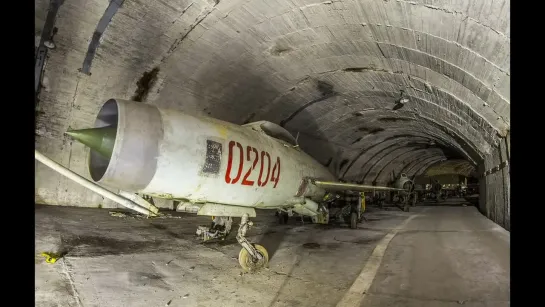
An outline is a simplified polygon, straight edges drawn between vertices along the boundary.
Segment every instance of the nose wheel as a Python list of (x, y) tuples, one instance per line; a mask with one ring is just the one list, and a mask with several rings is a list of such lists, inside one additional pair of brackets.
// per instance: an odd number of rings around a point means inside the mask
[(252, 244), (256, 251), (261, 257), (261, 259), (254, 259), (245, 248), (241, 248), (239, 255), (239, 263), (243, 269), (243, 270), (248, 272), (252, 271), (256, 271), (266, 266), (268, 263), (269, 258), (267, 250), (263, 246), (256, 244)]
[(267, 252), (265, 248), (258, 244), (253, 244), (248, 241), (245, 237), (246, 233), (253, 224), (249, 219), (248, 214), (244, 214), (241, 219), (241, 221), (238, 232), (236, 237), (238, 242), (242, 245), (242, 249), (239, 253), (239, 263), (244, 271), (250, 272), (254, 272), (259, 270), (268, 265), (269, 257)]

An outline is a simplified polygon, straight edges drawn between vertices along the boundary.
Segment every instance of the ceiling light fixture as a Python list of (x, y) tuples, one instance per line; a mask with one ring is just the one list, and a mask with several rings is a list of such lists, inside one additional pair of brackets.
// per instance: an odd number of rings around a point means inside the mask
[(402, 89), (400, 93), (400, 97), (399, 99), (395, 101), (395, 106), (394, 104), (393, 110), (397, 110), (403, 107), (405, 103), (409, 102), (409, 99), (406, 97), (404, 97), (404, 92)]

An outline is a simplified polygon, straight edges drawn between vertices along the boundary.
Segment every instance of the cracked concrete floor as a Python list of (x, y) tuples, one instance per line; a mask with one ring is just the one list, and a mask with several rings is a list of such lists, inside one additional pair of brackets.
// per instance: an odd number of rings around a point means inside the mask
[[(413, 215), (417, 215), (400, 229), (388, 244), (377, 272), (361, 302), (361, 306), (509, 306), (509, 233), (484, 217), (473, 207), (416, 207), (407, 213), (392, 209), (387, 211), (370, 208), (365, 222), (356, 231), (340, 226), (312, 225), (291, 219), (288, 225), (278, 225), (272, 211), (259, 211), (249, 237), (251, 241), (260, 243), (268, 249), (270, 257), (269, 269), (253, 274), (241, 274), (237, 259), (240, 248), (233, 236), (225, 241), (203, 244), (193, 239), (197, 225), (209, 223), (209, 218), (169, 212), (169, 218), (148, 219), (110, 216), (109, 212), (118, 210), (40, 206), (35, 207), (36, 234), (35, 290), (37, 306), (336, 306), (359, 275), (373, 251), (386, 235)], [(44, 251), (66, 252), (65, 257), (53, 264), (47, 264), (39, 254)]]

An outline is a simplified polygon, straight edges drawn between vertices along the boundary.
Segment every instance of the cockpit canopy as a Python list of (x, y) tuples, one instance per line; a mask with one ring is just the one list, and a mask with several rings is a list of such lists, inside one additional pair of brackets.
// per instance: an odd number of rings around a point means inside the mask
[(295, 147), (297, 144), (296, 140), (291, 133), (284, 128), (274, 123), (267, 121), (258, 121), (243, 125), (243, 126), (252, 128), (263, 132), (269, 136), (275, 138), (279, 140), (287, 143)]

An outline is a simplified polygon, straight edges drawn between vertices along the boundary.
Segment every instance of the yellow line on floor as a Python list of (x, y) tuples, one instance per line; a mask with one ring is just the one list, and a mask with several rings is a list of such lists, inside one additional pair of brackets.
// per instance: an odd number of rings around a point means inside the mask
[(382, 259), (389, 244), (392, 239), (397, 233), (397, 232), (405, 227), (411, 220), (420, 215), (416, 214), (408, 218), (400, 225), (394, 229), (381, 239), (368, 259), (363, 269), (350, 288), (336, 306), (339, 307), (352, 307), (359, 306), (364, 299), (365, 295), (372, 283), (380, 266)]

